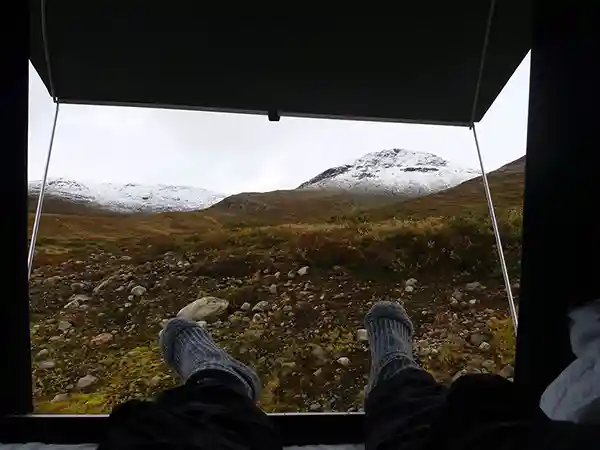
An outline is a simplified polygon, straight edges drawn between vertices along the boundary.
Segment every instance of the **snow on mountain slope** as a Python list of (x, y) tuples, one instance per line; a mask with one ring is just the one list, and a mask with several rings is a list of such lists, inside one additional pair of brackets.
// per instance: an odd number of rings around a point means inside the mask
[(367, 192), (378, 192), (411, 196), (420, 196), (450, 188), (467, 180), (478, 176), (479, 172), (473, 169), (465, 168), (453, 164), (431, 153), (417, 152), (399, 149), (391, 149), (369, 153), (358, 159), (354, 163), (328, 169), (315, 177), (299, 186), (299, 189), (317, 188), (349, 190)]
[[(66, 179), (59, 178), (47, 180), (46, 195), (62, 198), (74, 202), (90, 204), (106, 209), (118, 212), (150, 212), (173, 211), (187, 211), (205, 209), (221, 200), (227, 196), (199, 188), (186, 186), (129, 184), (103, 183), (83, 183)], [(29, 194), (39, 194), (41, 181), (33, 181), (29, 183)]]

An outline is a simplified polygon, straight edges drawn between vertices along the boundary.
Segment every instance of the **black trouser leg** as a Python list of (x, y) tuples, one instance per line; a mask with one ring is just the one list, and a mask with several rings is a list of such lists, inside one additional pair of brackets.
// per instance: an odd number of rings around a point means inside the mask
[(431, 424), (444, 402), (447, 389), (434, 380), (430, 374), (421, 368), (409, 367), (401, 370), (388, 380), (376, 384), (366, 400), (365, 404), (366, 416), (366, 450), (409, 450), (421, 448), (429, 437)]
[(583, 425), (549, 420), (538, 408), (533, 407), (525, 401), (526, 397), (510, 382), (498, 376), (488, 375), (473, 375), (461, 377), (449, 390), (440, 385), (426, 371), (416, 368), (407, 368), (398, 372), (391, 378), (375, 387), (366, 401), (366, 450), (418, 450), (427, 449), (480, 450), (576, 450), (588, 448), (597, 448), (600, 443), (600, 429), (595, 425)]
[(225, 372), (213, 371), (202, 373), (188, 381), (185, 385), (163, 392), (153, 401), (130, 401), (115, 409), (109, 420), (109, 433), (99, 449), (171, 449), (184, 448), (188, 449), (241, 450), (281, 450), (279, 438), (269, 419), (246, 394), (247, 390), (241, 385), (239, 380)]

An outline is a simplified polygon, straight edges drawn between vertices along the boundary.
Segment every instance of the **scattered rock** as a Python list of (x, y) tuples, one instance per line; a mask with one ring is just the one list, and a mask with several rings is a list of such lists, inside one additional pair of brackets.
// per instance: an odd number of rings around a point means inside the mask
[(410, 278), (405, 281), (405, 286), (411, 286), (413, 287), (417, 284), (417, 280), (414, 278)]
[(426, 357), (432, 354), (432, 349), (427, 347), (423, 347), (418, 350), (418, 354), (421, 356)]
[(65, 305), (65, 309), (72, 308), (76, 308), (81, 304), (87, 302), (92, 298), (88, 296), (83, 294), (74, 294), (69, 298), (69, 302)]
[(248, 311), (252, 309), (252, 305), (250, 303), (246, 302), (242, 304), (240, 309), (243, 311)]
[(489, 360), (485, 360), (481, 363), (481, 367), (491, 372), (495, 370), (496, 365), (494, 361), (487, 359)]
[(49, 284), (53, 285), (63, 279), (63, 277), (59, 276), (54, 276), (46, 278), (43, 282), (45, 284)]
[(480, 349), (484, 351), (487, 351), (491, 349), (491, 344), (488, 344), (490, 343), (483, 341), (485, 342), (481, 342), (481, 344), (479, 346)]
[(411, 285), (407, 285), (406, 287), (405, 285), (404, 291), (408, 293), (410, 293), (414, 291), (414, 287)]
[(366, 329), (359, 329), (357, 332), (357, 337), (358, 341), (363, 342), (367, 342), (368, 340), (368, 334)]
[(459, 371), (452, 377), (452, 382), (456, 382), (455, 381), (462, 376), (467, 374), (469, 372), (465, 369), (463, 369)]
[(473, 305), (472, 306), (477, 304), (479, 302), (475, 299), (472, 299), (468, 301), (469, 305)]
[(131, 261), (132, 259), (132, 257), (127, 255), (124, 255), (120, 257), (120, 260), (126, 262)]
[(297, 273), (299, 276), (303, 276), (307, 275), (309, 270), (309, 266), (305, 266), (301, 268), (297, 271)]
[(469, 341), (470, 341), (472, 345), (479, 347), (483, 341), (484, 343), (486, 339), (486, 337), (484, 335), (476, 333), (475, 333), (470, 336)]
[(65, 331), (71, 328), (72, 326), (72, 324), (68, 321), (64, 320), (60, 320), (58, 324), (58, 329), (62, 331)]
[(319, 411), (321, 409), (321, 405), (320, 405), (318, 403), (314, 403), (309, 406), (310, 411), (311, 411), (316, 412), (314, 411)]
[(64, 307), (64, 309), (75, 309), (80, 307), (80, 303), (76, 300), (71, 300), (73, 301), (69, 301)]
[(263, 312), (267, 310), (269, 306), (269, 303), (266, 301), (261, 301), (254, 305), (254, 307), (252, 309), (253, 312)]
[(218, 316), (227, 310), (229, 303), (227, 300), (215, 297), (202, 297), (184, 307), (178, 312), (177, 316), (194, 321), (206, 320)]
[(131, 302), (127, 302), (123, 304), (124, 308), (128, 308), (132, 306), (132, 303)]
[(350, 364), (350, 359), (346, 357), (341, 357), (336, 361), (343, 366), (349, 366)]
[(155, 387), (160, 384), (161, 380), (162, 382), (162, 378), (160, 375), (156, 375), (149, 381), (149, 385)]
[(269, 288), (269, 292), (274, 295), (276, 295), (278, 291), (278, 289), (276, 284), (271, 284)]
[(39, 359), (44, 358), (42, 357), (48, 356), (50, 352), (49, 351), (48, 349), (42, 349), (36, 354), (36, 358)]
[(101, 333), (91, 339), (91, 344), (95, 346), (105, 345), (111, 343), (114, 339), (114, 335), (110, 333)]
[(315, 377), (319, 377), (322, 373), (323, 372), (322, 368), (320, 368), (316, 370), (313, 374)]
[(50, 369), (54, 368), (56, 365), (54, 361), (52, 360), (46, 360), (38, 363), (38, 367), (43, 370)]
[(143, 296), (146, 292), (147, 290), (145, 287), (138, 285), (132, 288), (130, 292), (131, 292), (132, 295), (139, 297)]
[(93, 291), (94, 294), (98, 294), (115, 279), (117, 275), (115, 274), (106, 278), (95, 287)]
[(290, 280), (295, 278), (296, 274), (292, 269), (291, 271), (289, 271), (287, 275)]
[(513, 366), (509, 364), (502, 368), (498, 374), (503, 377), (506, 378), (510, 378), (514, 377), (514, 368)]
[(465, 290), (470, 291), (474, 291), (481, 290), (485, 288), (480, 282), (474, 281), (476, 282), (471, 282), (466, 284), (465, 286)]
[(83, 283), (75, 282), (76, 283), (72, 283), (71, 286), (72, 291), (76, 293), (80, 293), (84, 291), (85, 287)]
[(98, 379), (98, 378), (90, 374), (87, 375), (79, 379), (77, 383), (77, 388), (82, 390), (87, 388), (97, 383)]
[(253, 322), (259, 322), (263, 320), (264, 318), (265, 317), (261, 314), (259, 313), (255, 313), (252, 319)]
[(283, 312), (291, 312), (293, 309), (291, 305), (285, 305), (282, 309)]
[(312, 355), (316, 358), (318, 363), (321, 364), (325, 364), (327, 361), (327, 355), (325, 351), (321, 346), (317, 345), (313, 345), (312, 352), (311, 350)]
[(69, 399), (69, 395), (67, 394), (57, 394), (51, 401), (51, 403), (65, 402), (66, 401)]

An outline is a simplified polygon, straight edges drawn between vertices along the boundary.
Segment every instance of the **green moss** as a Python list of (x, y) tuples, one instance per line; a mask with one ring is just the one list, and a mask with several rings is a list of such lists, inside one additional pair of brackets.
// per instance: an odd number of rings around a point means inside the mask
[(503, 365), (510, 364), (514, 364), (515, 359), (516, 341), (512, 319), (510, 317), (502, 319), (492, 319), (488, 322), (488, 326), (493, 334), (493, 345), (495, 346), (499, 360)]
[(129, 399), (150, 397), (156, 393), (157, 385), (151, 380), (158, 375), (161, 379), (160, 387), (166, 387), (174, 385), (174, 379), (166, 375), (167, 370), (162, 361), (158, 347), (139, 346), (129, 351), (103, 355), (97, 363), (104, 367), (104, 377), (99, 379), (98, 385), (93, 393), (73, 393), (64, 401), (54, 402), (49, 398), (40, 399), (35, 406), (37, 411), (47, 413), (84, 414), (109, 413), (117, 404)]

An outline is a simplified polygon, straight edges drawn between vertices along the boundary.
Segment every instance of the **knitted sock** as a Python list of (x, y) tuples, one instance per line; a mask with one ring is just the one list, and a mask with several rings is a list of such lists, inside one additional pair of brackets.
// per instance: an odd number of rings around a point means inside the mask
[(185, 383), (194, 375), (204, 371), (222, 371), (234, 376), (242, 383), (250, 398), (257, 400), (261, 388), (258, 376), (252, 369), (230, 356), (215, 343), (207, 330), (199, 326), (194, 322), (179, 318), (175, 318), (170, 321), (160, 334), (160, 343), (163, 356), (167, 364), (179, 374)]
[(386, 301), (382, 301), (375, 304), (365, 317), (365, 324), (368, 334), (371, 353), (371, 366), (368, 385), (366, 393), (367, 395), (377, 383), (391, 378), (398, 372), (407, 367), (419, 367), (412, 354), (412, 337), (414, 330), (413, 326), (405, 310), (399, 303)]

